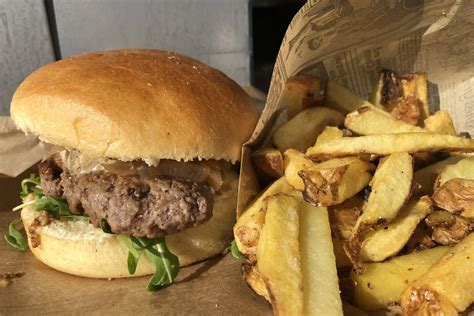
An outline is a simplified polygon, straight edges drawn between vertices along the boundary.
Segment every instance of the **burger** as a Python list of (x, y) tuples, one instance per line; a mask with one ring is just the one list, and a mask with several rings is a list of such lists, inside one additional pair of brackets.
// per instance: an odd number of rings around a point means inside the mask
[[(42, 141), (54, 145), (57, 150), (38, 164), (38, 174), (22, 182), (23, 204), (14, 209), (21, 210), (21, 220), (27, 234), (29, 248), (38, 260), (57, 270), (80, 276), (98, 278), (115, 278), (153, 274), (147, 288), (153, 290), (172, 282), (179, 268), (214, 256), (222, 252), (231, 243), (237, 198), (238, 170), (242, 144), (249, 138), (257, 121), (256, 109), (250, 98), (237, 84), (222, 73), (196, 60), (171, 52), (156, 50), (117, 50), (81, 54), (44, 66), (30, 75), (15, 92), (11, 106), (11, 116), (19, 130), (37, 135)], [(9, 235), (10, 242), (21, 246), (21, 241)], [(14, 231), (19, 220), (11, 225)]]

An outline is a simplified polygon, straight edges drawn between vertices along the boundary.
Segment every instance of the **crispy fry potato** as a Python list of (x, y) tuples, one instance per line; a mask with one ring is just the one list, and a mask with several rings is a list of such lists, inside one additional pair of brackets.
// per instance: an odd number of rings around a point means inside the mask
[(344, 132), (337, 127), (330, 126), (326, 126), (328, 127), (325, 127), (321, 134), (318, 136), (315, 144), (319, 144), (331, 140), (339, 138), (341, 138), (344, 136)]
[(405, 75), (401, 77), (401, 83), (404, 97), (411, 95), (415, 96), (421, 104), (420, 108), (421, 112), (420, 115), (420, 119), (423, 120), (428, 117), (430, 113), (429, 109), (428, 98), (428, 90), (427, 77), (425, 72), (421, 72), (419, 73), (414, 73)]
[(381, 160), (370, 183), (371, 191), (367, 202), (364, 206), (362, 215), (358, 219), (352, 235), (356, 235), (367, 228), (378, 224), (387, 223), (394, 219), (397, 215), (399, 211), (406, 203), (410, 196), (411, 187), (413, 172), (413, 164), (412, 157), (406, 153), (395, 153)]
[(304, 184), (303, 196), (306, 201), (317, 206), (328, 206), (338, 204), (353, 196), (363, 189), (368, 183), (372, 177), (368, 170), (373, 169), (371, 164), (357, 157), (348, 157), (346, 158), (340, 158), (332, 159), (322, 163), (302, 170), (298, 172)]
[(435, 190), (441, 186), (446, 182), (454, 178), (460, 178), (465, 179), (474, 180), (474, 157), (467, 157), (453, 164), (447, 165), (440, 173), (436, 180), (434, 188)]
[(308, 168), (314, 165), (312, 161), (306, 158), (303, 153), (294, 149), (289, 149), (284, 152), (284, 168), (285, 168), (284, 172), (286, 180), (296, 189), (300, 191), (304, 191), (304, 185), (303, 180), (299, 177), (298, 173), (300, 170)]
[(336, 260), (334, 254), (327, 208), (321, 207), (315, 207), (306, 203), (302, 202), (300, 212), (300, 235), (301, 261), (303, 276), (304, 310), (304, 315), (343, 315), (336, 266)]
[(320, 92), (320, 81), (317, 79), (309, 75), (298, 75), (288, 79), (285, 84), (283, 92), (283, 97), (287, 107), (288, 117), (290, 119), (306, 108), (320, 104), (323, 98)]
[(371, 103), (357, 96), (347, 89), (336, 82), (331, 80), (329, 80), (327, 84), (326, 91), (326, 105), (334, 108), (344, 113), (351, 112), (358, 108), (362, 106), (371, 106)]
[(457, 156), (452, 156), (444, 160), (437, 162), (426, 167), (418, 170), (414, 174), (413, 179), (413, 183), (419, 184), (419, 188), (417, 188), (417, 192), (421, 194), (426, 194), (431, 195), (433, 192), (433, 187), (436, 180), (439, 174), (446, 166), (454, 164), (465, 157), (461, 155), (455, 155)]
[(331, 227), (333, 234), (341, 239), (347, 239), (350, 237), (357, 220), (362, 212), (362, 209), (364, 201), (362, 198), (356, 195), (340, 204), (329, 207), (329, 215), (330, 219)]
[(422, 227), (423, 226), (417, 226), (413, 234), (410, 239), (406, 245), (405, 249), (407, 254), (410, 253), (432, 248), (437, 246), (437, 244), (436, 244)]
[(449, 151), (470, 152), (474, 152), (474, 140), (449, 135), (429, 133), (401, 133), (399, 134), (382, 134), (357, 137), (345, 137), (326, 142), (309, 148), (306, 153), (309, 158), (315, 161), (326, 160), (330, 158), (354, 155), (364, 153), (375, 154), (383, 156), (398, 152), (406, 152), (410, 153), (434, 151)]
[(390, 108), (390, 105), (396, 103), (399, 99), (403, 98), (403, 91), (398, 75), (392, 71), (387, 69), (382, 69), (380, 73), (379, 78), (373, 88), (369, 101), (376, 106), (380, 105), (386, 108)]
[(407, 285), (420, 277), (424, 273), (440, 258), (449, 251), (450, 247), (437, 247), (402, 256), (396, 257), (384, 262), (367, 264), (364, 274), (351, 273), (351, 278), (355, 285), (355, 298), (357, 305), (365, 310), (375, 310), (385, 308), (394, 302), (398, 302), (403, 291), (406, 289)]
[(463, 179), (457, 178), (453, 178), (446, 182), (439, 188), (434, 193), (432, 197), (435, 205), (452, 213), (460, 213), (463, 217), (474, 219), (474, 180)]
[(462, 312), (474, 302), (474, 234), (470, 234), (450, 250), (440, 259), (435, 263), (423, 274), (414, 281), (403, 293), (401, 299), (401, 304), (404, 314), (409, 315), (457, 315), (458, 312)]
[(453, 215), (446, 211), (435, 211), (426, 218), (425, 221), (426, 225), (431, 229), (432, 233), (431, 237), (433, 241), (443, 245), (453, 245), (458, 243), (468, 235), (472, 229), (471, 224), (467, 219), (457, 216)]
[(284, 177), (276, 180), (276, 181), (260, 194), (250, 205), (247, 209), (238, 219), (234, 227), (234, 233), (236, 244), (239, 250), (247, 259), (251, 263), (256, 262), (256, 256), (257, 244), (261, 230), (265, 222), (266, 198), (279, 193), (290, 193), (295, 189), (288, 183)]
[(282, 176), (284, 171), (283, 164), (283, 157), (282, 153), (278, 150), (273, 148), (263, 148), (255, 151), (252, 155), (252, 161), (256, 169), (257, 173), (273, 178), (278, 178)]
[(425, 132), (427, 131), (421, 128), (396, 119), (386, 112), (371, 106), (373, 107), (361, 107), (347, 115), (344, 122), (345, 127), (358, 134), (363, 135), (369, 135), (391, 133), (418, 132)]
[(272, 306), (276, 314), (281, 315), (299, 315), (303, 314), (303, 282), (300, 251), (299, 232), (300, 227), (299, 220), (299, 214), (300, 202), (294, 197), (282, 194), (269, 197), (265, 220), (265, 224), (261, 232), (257, 248), (257, 268), (266, 283)]
[(420, 118), (421, 113), (420, 109), (421, 103), (414, 95), (408, 95), (398, 102), (395, 106), (390, 113), (395, 119), (406, 123), (414, 126), (418, 125)]
[(364, 268), (360, 254), (363, 239), (367, 231), (371, 228), (389, 222), (394, 219), (410, 197), (412, 180), (413, 166), (412, 157), (406, 153), (395, 153), (381, 160), (372, 180), (370, 184), (371, 190), (368, 200), (364, 205), (362, 214), (358, 219), (353, 229), (350, 237), (344, 245), (344, 249), (357, 271), (362, 272)]
[(243, 276), (244, 280), (251, 289), (257, 294), (264, 297), (268, 302), (271, 302), (269, 294), (264, 281), (261, 275), (258, 271), (256, 267), (249, 264), (243, 264), (242, 267)]
[(273, 143), (282, 152), (290, 148), (296, 149), (301, 151), (305, 151), (309, 147), (314, 144), (318, 136), (327, 125), (337, 126), (342, 124), (344, 117), (340, 112), (326, 107), (316, 107), (314, 108), (309, 108), (301, 112), (276, 130), (273, 136)]
[(437, 112), (427, 117), (424, 121), (424, 128), (431, 132), (452, 135), (457, 135), (453, 122), (451, 117), (447, 111), (442, 110)]
[(399, 215), (391, 222), (389, 224), (374, 231), (369, 232), (362, 243), (361, 253), (361, 257), (363, 261), (377, 262), (382, 261), (398, 253), (403, 248), (410, 238), (418, 224), (421, 221), (432, 211), (432, 202), (426, 195), (418, 200), (413, 201), (401, 210)]
[(345, 252), (343, 247), (344, 243), (344, 240), (336, 236), (333, 236), (332, 241), (333, 241), (334, 253), (336, 260), (336, 267), (338, 268), (349, 267), (353, 266), (351, 261)]

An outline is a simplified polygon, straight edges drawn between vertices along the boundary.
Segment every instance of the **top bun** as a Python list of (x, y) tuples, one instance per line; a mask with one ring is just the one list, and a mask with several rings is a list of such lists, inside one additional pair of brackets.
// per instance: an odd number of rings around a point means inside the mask
[(222, 159), (233, 163), (240, 160), (241, 145), (250, 137), (257, 122), (256, 109), (250, 98), (235, 82), (219, 71), (193, 59), (171, 52), (156, 50), (117, 50), (81, 54), (45, 66), (34, 72), (22, 83), (14, 94), (11, 106), (11, 117), (21, 130), (36, 134), (44, 141), (71, 149), (76, 149), (91, 156), (115, 158), (124, 161), (142, 159), (150, 163), (160, 159), (186, 160), (201, 159)]

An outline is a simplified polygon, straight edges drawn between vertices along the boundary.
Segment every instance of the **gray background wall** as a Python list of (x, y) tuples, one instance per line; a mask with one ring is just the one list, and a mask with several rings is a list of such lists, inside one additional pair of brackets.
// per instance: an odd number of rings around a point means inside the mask
[[(53, 0), (49, 1), (54, 7), (58, 43), (56, 55), (65, 57), (86, 51), (125, 48), (157, 48), (171, 50), (194, 57), (219, 69), (241, 84), (249, 84), (251, 75), (250, 12), (249, 0), (83, 0)], [(55, 53), (48, 21), (45, 2), (40, 0), (0, 0), (0, 115), (8, 115), (11, 97), (18, 84), (31, 72), (41, 66), (54, 60)]]

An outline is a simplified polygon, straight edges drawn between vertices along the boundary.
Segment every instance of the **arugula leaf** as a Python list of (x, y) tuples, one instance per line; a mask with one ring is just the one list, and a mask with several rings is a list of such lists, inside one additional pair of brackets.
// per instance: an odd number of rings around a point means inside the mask
[(150, 279), (147, 285), (147, 291), (156, 291), (172, 283), (173, 283), (179, 272), (179, 260), (167, 247), (164, 237), (154, 239), (150, 239), (145, 237), (128, 237), (118, 235), (119, 238), (129, 250), (127, 262), (129, 274), (135, 274), (137, 264), (141, 254), (143, 252), (155, 266), (155, 273)]
[(43, 197), (37, 200), (35, 206), (36, 204), (36, 210), (44, 210), (53, 215), (62, 216), (67, 216), (72, 215), (72, 214), (66, 201), (62, 199), (54, 197), (47, 196), (43, 196)]
[(245, 259), (243, 255), (239, 250), (235, 241), (236, 240), (233, 240), (229, 248), (231, 253), (234, 258), (242, 260)]
[(22, 227), (19, 231), (16, 226), (21, 223), (21, 218), (18, 218), (14, 220), (9, 224), (9, 229), (8, 233), (4, 235), (4, 237), (8, 244), (14, 248), (18, 249), (19, 250), (24, 251), (28, 249), (28, 246), (27, 241), (25, 237), (20, 231), (25, 229), (23, 228)]
[(104, 233), (110, 234), (114, 234), (113, 233), (110, 226), (107, 221), (108, 220), (102, 219), (101, 219), (99, 223), (100, 225), (100, 227)]
[[(40, 186), (40, 178), (34, 174), (30, 174), (30, 177), (21, 181), (21, 189), (20, 196), (23, 197), (31, 193), (35, 193), (36, 195), (41, 196), (43, 195), (43, 192)], [(33, 183), (33, 186), (28, 186)]]

